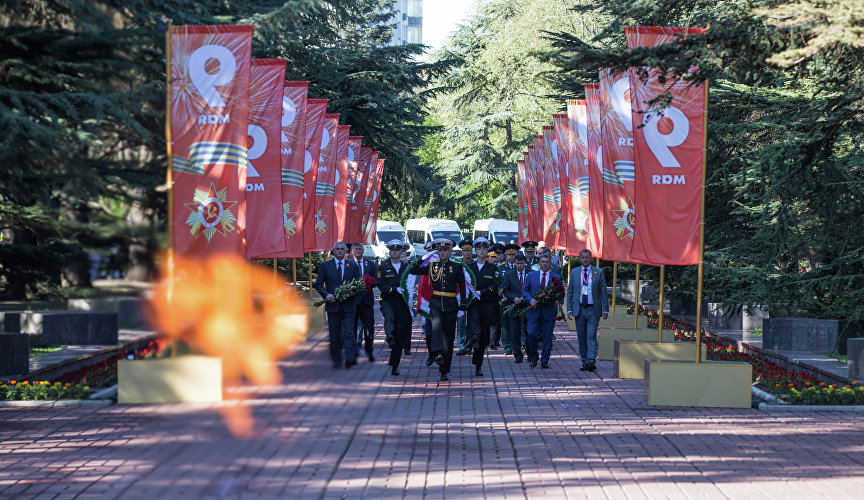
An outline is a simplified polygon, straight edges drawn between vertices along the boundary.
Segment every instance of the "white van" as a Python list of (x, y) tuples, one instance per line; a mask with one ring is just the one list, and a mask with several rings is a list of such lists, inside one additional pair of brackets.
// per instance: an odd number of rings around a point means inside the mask
[[(423, 247), (426, 243), (438, 238), (446, 238), (452, 240), (457, 245), (463, 238), (461, 230), (458, 224), (452, 220), (429, 218), (409, 219), (406, 223), (406, 232), (408, 239), (412, 244), (414, 251), (417, 256), (423, 256), (427, 253)], [(461, 250), (454, 246), (453, 256), (461, 256)]]
[[(378, 220), (377, 225), (374, 244), (370, 246), (368, 244), (363, 256), (365, 256), (369, 253), (373, 253), (375, 258), (380, 262), (389, 258), (389, 251), (386, 246), (389, 241), (396, 239), (402, 241), (406, 240), (405, 230), (400, 223), (391, 221)], [(413, 252), (408, 249), (408, 258), (412, 256)]]
[(518, 223), (514, 221), (510, 221), (501, 219), (485, 219), (475, 221), (473, 234), (473, 238), (485, 237), (492, 243), (499, 243), (503, 245), (510, 243), (519, 244), (518, 231)]

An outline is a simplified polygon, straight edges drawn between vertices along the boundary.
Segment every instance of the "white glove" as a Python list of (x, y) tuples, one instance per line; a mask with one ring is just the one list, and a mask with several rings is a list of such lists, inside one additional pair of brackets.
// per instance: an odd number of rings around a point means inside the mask
[(457, 316), (457, 318), (460, 318), (464, 316), (465, 315), (465, 311), (458, 311)]
[(437, 250), (435, 251), (431, 251), (432, 255), (430, 258), (430, 262), (437, 262), (441, 260)]
[(405, 291), (400, 287), (397, 287), (396, 290), (399, 294), (401, 294)]

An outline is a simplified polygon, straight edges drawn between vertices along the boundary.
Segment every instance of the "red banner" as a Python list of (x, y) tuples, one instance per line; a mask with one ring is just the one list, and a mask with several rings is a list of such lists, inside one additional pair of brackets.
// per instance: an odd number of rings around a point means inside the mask
[(358, 189), (354, 197), (354, 203), (356, 210), (352, 213), (350, 241), (355, 242), (361, 241), (364, 235), (364, 228), (363, 224), (368, 210), (366, 206), (366, 202), (371, 175), (370, 171), (374, 171), (371, 166), (373, 151), (371, 147), (362, 144), (360, 150), (360, 154), (358, 162)]
[(524, 160), (517, 160), (517, 205), (518, 217), (517, 217), (519, 240), (524, 241), (528, 240), (528, 229), (527, 220), (528, 214), (526, 188), (527, 183)]
[(587, 247), (592, 253), (594, 257), (604, 259), (604, 241), (602, 228), (605, 220), (604, 213), (604, 182), (598, 160), (602, 155), (600, 113), (600, 99), (599, 84), (584, 84), (586, 98), (587, 118), (587, 135), (589, 183), (588, 197), (589, 201), (589, 231), (587, 241)]
[(549, 249), (560, 249), (564, 247), (558, 242), (561, 235), (561, 211), (562, 201), (558, 149), (556, 141), (554, 126), (544, 126), (542, 136), (542, 146), (540, 150), (542, 157), (544, 172), (544, 231), (543, 240)]
[(545, 162), (543, 151), (544, 147), (542, 135), (536, 134), (533, 137), (533, 149), (529, 149), (534, 159), (535, 168), (536, 194), (539, 205), (537, 210), (538, 224), (536, 231), (537, 241), (545, 241), (548, 217), (547, 219), (546, 173)]
[(345, 241), (357, 241), (355, 228), (357, 224), (354, 220), (359, 220), (360, 214), (359, 208), (356, 202), (363, 182), (364, 169), (365, 165), (361, 161), (362, 136), (350, 136), (349, 138), (347, 155), (348, 159), (348, 179), (347, 196), (348, 200), (347, 207)]
[(538, 197), (538, 172), (537, 165), (535, 161), (534, 147), (532, 144), (524, 154), (527, 178), (527, 189), (526, 189), (528, 204), (528, 239), (535, 241), (542, 239), (540, 232), (540, 228), (542, 224), (542, 206), (540, 203), (543, 197)]
[(377, 177), (379, 153), (378, 151), (372, 151), (367, 171), (368, 181), (366, 185), (366, 191), (363, 206), (361, 209), (362, 217), (357, 241), (364, 242), (366, 238), (371, 218), (373, 205), (377, 198), (376, 184), (378, 181)]
[(634, 173), (631, 107), (631, 97), (628, 73), (614, 74), (604, 68), (600, 73), (601, 134), (602, 156), (597, 162), (601, 165), (604, 184), (604, 227), (603, 225), (604, 259), (622, 262), (633, 262), (630, 253), (637, 222), (634, 207)]
[(170, 109), (168, 143), (172, 167), (172, 189), (173, 211), (171, 225), (173, 250), (179, 255), (192, 254), (203, 256), (218, 253), (232, 253), (245, 257), (247, 128), (249, 111), (249, 90), (253, 26), (249, 25), (232, 26), (214, 25), (210, 26), (171, 26), (169, 36)]
[(335, 190), (336, 156), (338, 149), (338, 114), (326, 114), (321, 137), (321, 147), (314, 194), (314, 212), (308, 220), (314, 227), (313, 231), (315, 242), (312, 249), (307, 246), (308, 251), (322, 251), (331, 250), (335, 242), (338, 230), (335, 209)]
[(385, 159), (378, 157), (376, 167), (373, 188), (370, 194), (372, 201), (370, 209), (369, 216), (364, 232), (364, 237), (361, 241), (365, 244), (370, 245), (374, 243), (377, 226), (378, 213), (380, 201), (381, 186), (382, 184)]
[(324, 143), (324, 127), (326, 108), (328, 100), (324, 99), (308, 99), (307, 106), (306, 140), (304, 156), (304, 224), (301, 228), (303, 232), (304, 248), (305, 252), (323, 251), (317, 248), (318, 241), (316, 235), (318, 229), (315, 217), (316, 207), (315, 196), (321, 148), (329, 143), (330, 137), (326, 137), (326, 143)]
[(568, 191), (570, 171), (569, 158), (571, 146), (569, 140), (569, 125), (566, 114), (553, 114), (554, 142), (557, 152), (557, 157), (559, 180), (561, 219), (559, 223), (560, 227), (560, 232), (558, 240), (559, 249), (567, 250), (568, 246), (568, 240), (576, 238), (572, 223), (572, 205)]
[(572, 230), (568, 233), (567, 246), (567, 254), (576, 255), (583, 249), (587, 248), (587, 243), (589, 224), (589, 177), (587, 135), (587, 107), (584, 100), (568, 100), (566, 119), (568, 123), (569, 152), (568, 161), (569, 166), (567, 191), (569, 202), (568, 211), (569, 223)]
[[(660, 73), (655, 69), (647, 69), (648, 79), (644, 83), (631, 71), (630, 82), (634, 97), (632, 123), (634, 134), (636, 164), (635, 207), (637, 213), (642, 214), (630, 255), (632, 259), (667, 265), (690, 265), (699, 263), (699, 230), (702, 190), (702, 174), (704, 166), (705, 117), (707, 106), (707, 85), (691, 86), (686, 82), (675, 80), (659, 81)], [(625, 27), (627, 48), (654, 47), (673, 42), (681, 36), (701, 34), (705, 29), (698, 28), (655, 27)], [(673, 98), (668, 107), (650, 101), (667, 94)]]
[(345, 236), (347, 233), (347, 193), (349, 180), (348, 171), (348, 158), (350, 126), (346, 125), (338, 125), (338, 133), (336, 163), (335, 196), (335, 204), (336, 224), (337, 230), (336, 241), (345, 241)]
[(247, 220), (246, 238), (247, 242), (247, 258), (261, 258), (269, 254), (286, 251), (286, 243), (283, 231), (280, 142), (282, 107), (286, 61), (281, 59), (252, 60), (250, 83), (250, 104), (248, 132), (249, 144), (247, 155), (246, 182)]

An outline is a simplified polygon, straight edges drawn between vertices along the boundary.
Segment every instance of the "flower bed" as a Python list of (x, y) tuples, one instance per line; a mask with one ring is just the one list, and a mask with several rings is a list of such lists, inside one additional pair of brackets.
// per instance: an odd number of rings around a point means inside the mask
[[(772, 362), (756, 355), (740, 352), (731, 344), (725, 345), (702, 332), (702, 341), (706, 346), (708, 360), (745, 362), (753, 366), (753, 382), (760, 388), (792, 404), (819, 405), (853, 405), (864, 404), (864, 388), (856, 382), (840, 387), (836, 384), (826, 384), (805, 373), (787, 370)], [(697, 339), (695, 330), (691, 325), (664, 316), (664, 327), (672, 330), (676, 340), (693, 342)], [(639, 313), (647, 317), (649, 325), (658, 326), (659, 316), (657, 311), (639, 306)], [(628, 314), (633, 314), (633, 306), (629, 305), (627, 309)]]
[(49, 400), (70, 399), (86, 399), (90, 387), (86, 385), (56, 382), (52, 384), (47, 381), (21, 381), (11, 380), (7, 383), (0, 384), (0, 400), (13, 401)]

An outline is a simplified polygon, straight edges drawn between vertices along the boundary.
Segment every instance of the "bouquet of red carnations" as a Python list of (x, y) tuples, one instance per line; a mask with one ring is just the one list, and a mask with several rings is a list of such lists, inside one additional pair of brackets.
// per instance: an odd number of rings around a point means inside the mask
[[(357, 278), (348, 281), (337, 287), (333, 294), (335, 298), (335, 302), (343, 302), (367, 290), (367, 281), (364, 279), (369, 275), (365, 275), (363, 279)], [(326, 299), (314, 303), (315, 308), (327, 303)]]
[(365, 288), (364, 289), (365, 293), (372, 293), (374, 288), (376, 285), (376, 279), (370, 275), (366, 274), (362, 277), (363, 283)]
[(526, 316), (528, 311), (536, 307), (540, 307), (557, 302), (560, 298), (564, 297), (566, 291), (561, 282), (561, 281), (555, 278), (551, 278), (550, 283), (545, 287), (533, 296), (537, 303), (536, 306), (531, 306), (519, 312), (520, 317)]

